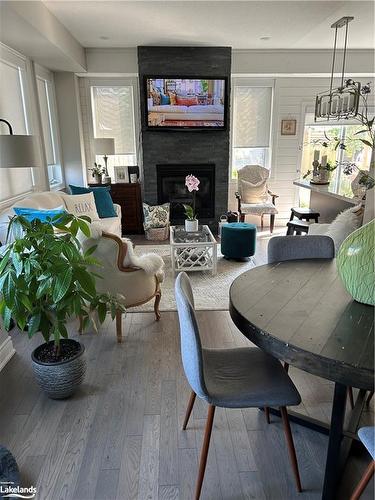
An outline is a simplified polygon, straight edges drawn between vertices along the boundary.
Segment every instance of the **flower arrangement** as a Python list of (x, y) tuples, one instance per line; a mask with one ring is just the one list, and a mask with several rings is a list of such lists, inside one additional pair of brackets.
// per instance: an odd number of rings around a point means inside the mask
[(95, 161), (94, 166), (95, 167), (88, 169), (91, 171), (92, 175), (92, 177), (96, 179), (101, 182), (101, 179), (104, 174), (105, 174), (105, 170), (100, 164), (98, 165)]
[(185, 185), (190, 193), (192, 193), (192, 204), (183, 204), (183, 205), (187, 219), (191, 221), (195, 221), (197, 216), (196, 211), (196, 193), (199, 189), (200, 180), (196, 177), (191, 174), (185, 177)]

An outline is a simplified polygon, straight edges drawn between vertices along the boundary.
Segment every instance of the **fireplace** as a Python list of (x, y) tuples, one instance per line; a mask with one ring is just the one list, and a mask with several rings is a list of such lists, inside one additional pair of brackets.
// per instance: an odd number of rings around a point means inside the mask
[(215, 164), (166, 164), (166, 165), (156, 165), (157, 179), (157, 193), (158, 203), (161, 204), (168, 202), (170, 203), (170, 212), (171, 222), (179, 224), (184, 220), (184, 210), (182, 204), (192, 202), (192, 194), (188, 192), (185, 186), (185, 177), (190, 174), (194, 175), (200, 180), (199, 191), (196, 192), (196, 207), (197, 215), (200, 220), (205, 219), (211, 219), (215, 217)]

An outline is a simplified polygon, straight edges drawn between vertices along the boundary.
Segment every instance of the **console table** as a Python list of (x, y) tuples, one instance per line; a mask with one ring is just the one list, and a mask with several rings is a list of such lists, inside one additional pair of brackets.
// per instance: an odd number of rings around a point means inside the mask
[[(112, 183), (110, 186), (110, 192), (113, 202), (121, 206), (122, 218), (122, 234), (139, 234), (143, 233), (143, 226), (141, 188), (140, 183)], [(96, 187), (109, 186), (109, 184), (101, 184), (89, 183), (89, 187)]]

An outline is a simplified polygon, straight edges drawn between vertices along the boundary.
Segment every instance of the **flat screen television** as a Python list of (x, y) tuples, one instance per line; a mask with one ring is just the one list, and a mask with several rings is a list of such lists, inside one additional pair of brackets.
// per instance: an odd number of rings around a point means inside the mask
[(144, 82), (146, 97), (146, 125), (148, 129), (159, 130), (179, 130), (183, 129), (192, 130), (222, 130), (226, 129), (227, 113), (227, 78), (212, 79), (208, 78), (187, 78), (146, 76)]

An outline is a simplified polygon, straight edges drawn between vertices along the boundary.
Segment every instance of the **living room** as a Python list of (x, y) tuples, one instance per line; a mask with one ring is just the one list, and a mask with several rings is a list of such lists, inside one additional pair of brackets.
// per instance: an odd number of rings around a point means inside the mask
[(53, 1), (1, 1), (0, 15), (0, 497), (51, 499), (208, 499), (373, 498), (374, 492), (374, 203), (375, 80), (374, 5), (372, 1)]

